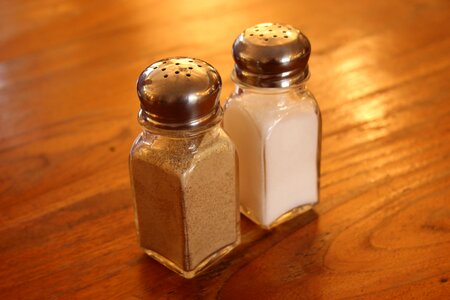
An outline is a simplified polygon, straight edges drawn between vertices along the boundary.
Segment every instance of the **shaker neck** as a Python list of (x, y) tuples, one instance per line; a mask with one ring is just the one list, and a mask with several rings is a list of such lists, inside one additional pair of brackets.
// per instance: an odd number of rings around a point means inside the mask
[(223, 113), (222, 109), (219, 109), (214, 119), (204, 125), (190, 128), (176, 129), (171, 129), (161, 128), (148, 121), (144, 114), (142, 110), (139, 111), (138, 116), (138, 120), (140, 124), (144, 134), (160, 135), (176, 139), (181, 139), (200, 136), (206, 133), (214, 130), (220, 128), (220, 124), (223, 117)]
[(254, 86), (243, 83), (232, 76), (232, 78), (235, 84), (234, 95), (238, 95), (244, 93), (250, 93), (268, 95), (275, 95), (286, 94), (294, 92), (302, 92), (307, 90), (306, 81), (292, 86), (286, 87), (281, 87), (271, 88)]

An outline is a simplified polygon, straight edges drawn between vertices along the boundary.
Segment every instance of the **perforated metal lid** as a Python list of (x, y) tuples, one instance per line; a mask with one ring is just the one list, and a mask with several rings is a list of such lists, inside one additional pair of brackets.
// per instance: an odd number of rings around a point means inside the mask
[(309, 41), (306, 36), (292, 26), (278, 23), (262, 23), (246, 29), (238, 36), (233, 45), (233, 55), (235, 62), (235, 66), (232, 77), (236, 81), (246, 84), (259, 87), (286, 87), (300, 83), (309, 77), (308, 62), (311, 50), (311, 46)]
[(219, 74), (216, 69), (204, 61), (198, 59), (186, 57), (175, 57), (171, 58), (163, 59), (152, 64), (143, 71), (140, 75), (137, 84), (137, 91), (140, 101), (141, 107), (140, 118), (154, 126), (166, 129), (186, 129), (199, 127), (215, 121), (221, 116), (222, 112), (220, 105), (219, 98), (221, 87), (221, 79)]

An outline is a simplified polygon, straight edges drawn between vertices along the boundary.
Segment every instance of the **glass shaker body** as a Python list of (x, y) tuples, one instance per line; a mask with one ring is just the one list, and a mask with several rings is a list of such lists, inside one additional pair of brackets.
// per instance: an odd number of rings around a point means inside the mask
[(151, 65), (141, 73), (138, 82), (138, 92), (141, 108), (139, 115), (139, 121), (143, 129), (132, 146), (129, 162), (131, 183), (135, 202), (135, 218), (141, 247), (148, 255), (186, 278), (191, 278), (222, 257), (240, 242), (237, 154), (233, 143), (220, 126), (223, 114), (219, 101), (221, 82), (218, 72), (210, 65), (198, 59), (181, 57), (175, 57), (161, 60)]
[(235, 144), (239, 155), (240, 185), (240, 194), (241, 212), (260, 226), (269, 229), (310, 209), (319, 200), (319, 182), (321, 119), (318, 105), (314, 97), (306, 87), (304, 83), (286, 88), (264, 88), (247, 86), (236, 82), (236, 88), (234, 93), (227, 101), (225, 105), (224, 128)]
[(146, 129), (139, 135), (132, 147), (130, 157), (130, 170), (135, 198), (136, 220), (140, 243), (145, 252), (171, 269), (186, 277), (192, 277), (211, 262), (223, 256), (239, 243), (239, 211), (236, 199), (238, 178), (235, 149), (229, 138), (219, 126), (219, 124), (205, 131), (195, 133), (184, 131), (174, 133), (153, 131)]

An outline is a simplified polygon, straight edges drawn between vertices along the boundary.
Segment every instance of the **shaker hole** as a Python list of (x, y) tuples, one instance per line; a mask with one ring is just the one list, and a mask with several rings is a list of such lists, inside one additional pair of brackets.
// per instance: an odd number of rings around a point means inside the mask
[(201, 65), (197, 65), (199, 67), (203, 67)]
[(250, 36), (254, 36), (254, 34), (250, 34)]
[(160, 69), (163, 71), (164, 71), (167, 69), (165, 68)]
[(266, 38), (263, 40), (267, 41), (270, 40)]
[(192, 67), (187, 67), (192, 70), (194, 68)]
[(285, 34), (284, 38), (288, 38), (287, 34), (286, 36)]
[(186, 74), (187, 77), (190, 77), (192, 75), (190, 74)]
[(153, 68), (153, 69), (157, 69), (159, 67), (156, 66), (154, 67)]
[(269, 31), (274, 31), (271, 29), (269, 29)]
[(273, 35), (274, 38), (278, 37), (276, 36), (278, 35)]
[(262, 35), (264, 34), (259, 34), (260, 37), (264, 36)]
[(167, 73), (165, 76), (164, 74), (164, 78), (167, 78), (168, 77)]
[(175, 74), (179, 74), (180, 72), (179, 71), (175, 71)]
[(176, 65), (180, 65), (180, 63), (176, 63)]

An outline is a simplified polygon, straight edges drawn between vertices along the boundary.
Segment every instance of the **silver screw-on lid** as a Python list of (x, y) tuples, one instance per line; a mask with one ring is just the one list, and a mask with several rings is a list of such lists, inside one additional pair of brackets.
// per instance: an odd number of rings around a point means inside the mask
[(201, 127), (216, 122), (221, 117), (222, 111), (220, 105), (219, 98), (221, 87), (221, 79), (219, 74), (216, 69), (207, 63), (198, 59), (186, 57), (174, 57), (160, 60), (150, 65), (140, 74), (137, 84), (137, 91), (140, 101), (141, 110), (140, 113), (140, 119), (153, 126), (165, 129), (188, 129)]
[(238, 36), (233, 45), (233, 55), (235, 62), (235, 66), (232, 77), (235, 81), (252, 86), (263, 87), (286, 87), (298, 84), (307, 79), (309, 75), (308, 66), (308, 61), (311, 50), (309, 39), (297, 29), (289, 25), (274, 23), (262, 23), (246, 29)]

